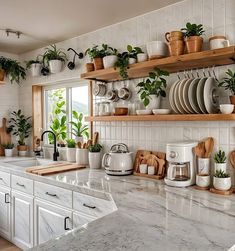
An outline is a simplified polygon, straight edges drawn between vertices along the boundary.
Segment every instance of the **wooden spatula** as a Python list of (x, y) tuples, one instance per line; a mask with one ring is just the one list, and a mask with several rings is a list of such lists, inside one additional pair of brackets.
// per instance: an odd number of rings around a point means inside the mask
[(198, 144), (194, 149), (194, 151), (197, 157), (202, 158), (204, 157), (205, 153), (205, 143), (203, 142), (199, 142)]
[(229, 156), (230, 162), (231, 164), (234, 169), (235, 169), (235, 150), (233, 150), (230, 154), (230, 158)]
[(210, 157), (214, 147), (214, 139), (212, 137), (208, 137), (205, 141), (205, 153), (204, 157), (207, 158), (209, 158)]

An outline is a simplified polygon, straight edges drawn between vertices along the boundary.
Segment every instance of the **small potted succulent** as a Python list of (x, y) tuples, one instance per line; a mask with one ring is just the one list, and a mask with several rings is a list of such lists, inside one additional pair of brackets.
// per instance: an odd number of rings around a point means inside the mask
[(202, 24), (196, 25), (198, 24), (192, 24), (188, 22), (187, 24), (186, 22), (186, 28), (182, 28), (181, 31), (184, 33), (185, 41), (187, 52), (188, 53), (200, 52), (202, 49), (203, 42), (203, 38), (201, 37), (205, 31), (203, 30), (203, 26)]
[(39, 60), (38, 57), (34, 60), (30, 60), (26, 62), (26, 69), (29, 69), (31, 73), (32, 77), (37, 77), (41, 75), (42, 64)]
[(2, 147), (4, 148), (5, 156), (6, 157), (12, 157), (13, 155), (14, 144), (12, 143), (6, 143), (8, 144), (3, 144)]
[(231, 179), (230, 175), (221, 170), (217, 171), (216, 170), (215, 174), (213, 178), (213, 185), (215, 189), (225, 191), (230, 189), (231, 187)]
[(160, 108), (160, 98), (162, 97), (166, 97), (165, 87), (167, 86), (165, 76), (169, 76), (169, 73), (158, 68), (154, 68), (154, 71), (153, 71), (149, 73), (149, 77), (145, 80), (137, 84), (137, 88), (138, 86), (139, 88), (138, 94), (140, 94), (140, 98), (147, 109), (156, 109)]
[[(224, 78), (223, 79), (219, 84), (220, 87), (224, 87), (226, 89), (224, 90), (229, 90), (232, 95), (230, 96), (229, 96), (231, 104), (233, 104), (235, 106), (235, 72), (234, 72), (230, 69), (228, 69), (226, 73), (227, 76)], [(235, 113), (235, 108), (234, 109), (233, 113), (234, 111)]]
[(104, 55), (105, 57), (105, 52), (104, 48), (99, 49), (99, 46), (98, 45), (94, 45), (92, 48), (88, 48), (85, 52), (85, 55), (88, 55), (92, 61), (93, 61), (95, 70), (99, 70), (104, 68), (103, 61)]
[(220, 150), (218, 150), (220, 151), (216, 153), (214, 157), (215, 167), (215, 172), (217, 171), (221, 171), (220, 170), (226, 173), (226, 156), (224, 151)]
[(74, 139), (67, 139), (67, 161), (70, 162), (76, 162), (76, 143)]
[(105, 69), (108, 68), (114, 67), (114, 66), (118, 59), (117, 55), (118, 53), (117, 49), (111, 47), (106, 44), (102, 44), (103, 50), (104, 48), (105, 55), (103, 59), (103, 64)]
[(88, 150), (89, 150), (89, 156), (88, 154), (89, 161), (89, 165), (91, 169), (97, 169), (101, 168), (101, 154), (102, 146), (99, 144), (93, 144), (95, 145), (91, 145)]
[(61, 49), (57, 49), (56, 45), (54, 44), (53, 44), (48, 47), (47, 47), (45, 52), (43, 56), (43, 63), (45, 66), (45, 63), (49, 65), (50, 72), (53, 73), (57, 73), (61, 72), (63, 64), (63, 63), (67, 61), (67, 57), (65, 53)]

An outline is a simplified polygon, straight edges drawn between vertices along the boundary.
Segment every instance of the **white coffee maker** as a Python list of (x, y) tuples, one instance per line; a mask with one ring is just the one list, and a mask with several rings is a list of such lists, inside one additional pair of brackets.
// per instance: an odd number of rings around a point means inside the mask
[(166, 146), (166, 159), (168, 162), (167, 171), (167, 175), (164, 180), (166, 184), (170, 186), (181, 187), (185, 187), (190, 186), (195, 184), (196, 172), (196, 156), (193, 151), (193, 149), (198, 143), (199, 142), (190, 141), (186, 141), (184, 142), (172, 143), (168, 143)]

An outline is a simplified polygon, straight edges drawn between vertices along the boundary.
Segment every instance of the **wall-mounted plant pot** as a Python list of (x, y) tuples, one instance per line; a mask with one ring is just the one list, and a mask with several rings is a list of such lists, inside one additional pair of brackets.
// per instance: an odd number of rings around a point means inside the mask
[(26, 156), (28, 151), (28, 146), (26, 145), (18, 145), (17, 148), (19, 156)]
[(230, 103), (234, 105), (234, 108), (233, 113), (235, 113), (235, 95), (231, 95), (233, 96), (229, 96), (230, 100)]
[(40, 63), (35, 63), (31, 65), (30, 70), (32, 77), (37, 77), (41, 75), (41, 69), (42, 67)]
[(103, 63), (105, 70), (106, 68), (110, 68), (114, 67), (115, 63), (117, 62), (118, 58), (116, 55), (107, 55), (109, 56), (105, 56), (103, 59)]
[(5, 71), (2, 69), (0, 69), (0, 82), (3, 82), (5, 77)]
[(146, 108), (151, 110), (155, 109), (159, 109), (160, 107), (160, 105), (161, 97), (156, 95), (150, 95), (149, 97), (149, 101), (150, 101), (147, 107)]
[(202, 51), (203, 39), (202, 37), (198, 36), (190, 36), (192, 37), (187, 37), (185, 40), (186, 47), (187, 53), (193, 53)]
[(49, 68), (51, 73), (54, 74), (58, 73), (62, 71), (62, 64), (63, 64), (61, 60), (50, 60), (49, 63)]
[(94, 64), (92, 63), (86, 63), (86, 72), (90, 72), (94, 71), (95, 67), (94, 69)]
[(103, 62), (103, 58), (95, 58), (93, 59), (94, 65), (95, 70), (99, 70), (104, 68)]

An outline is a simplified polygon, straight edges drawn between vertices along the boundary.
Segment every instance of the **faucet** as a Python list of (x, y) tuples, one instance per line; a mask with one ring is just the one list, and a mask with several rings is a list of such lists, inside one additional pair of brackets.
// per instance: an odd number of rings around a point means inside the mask
[(43, 132), (41, 136), (41, 141), (43, 141), (43, 138), (44, 134), (49, 133), (51, 133), (53, 135), (54, 141), (54, 150), (53, 157), (53, 161), (57, 161), (57, 157), (59, 156), (59, 153), (57, 149), (56, 135), (54, 134), (55, 133), (49, 130), (47, 130)]

